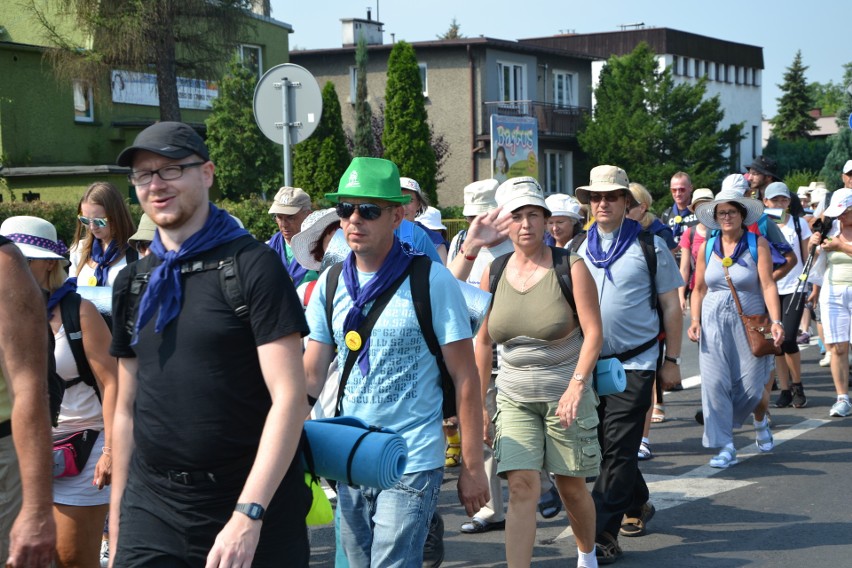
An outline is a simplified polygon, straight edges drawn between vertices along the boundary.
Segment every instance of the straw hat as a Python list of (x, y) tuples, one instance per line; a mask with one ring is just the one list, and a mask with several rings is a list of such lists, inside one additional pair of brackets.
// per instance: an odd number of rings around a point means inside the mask
[(721, 203), (736, 203), (745, 208), (746, 212), (744, 223), (747, 226), (757, 222), (764, 210), (763, 203), (755, 199), (742, 196), (735, 190), (726, 190), (717, 194), (713, 200), (700, 203), (695, 209), (696, 218), (707, 227), (711, 229), (721, 229), (715, 217), (716, 206)]

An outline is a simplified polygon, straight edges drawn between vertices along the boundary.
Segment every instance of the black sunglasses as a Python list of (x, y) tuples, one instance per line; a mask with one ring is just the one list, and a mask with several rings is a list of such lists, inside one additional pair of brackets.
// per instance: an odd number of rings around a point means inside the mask
[(381, 215), (383, 210), (387, 209), (391, 209), (395, 206), (387, 206), (383, 207), (372, 203), (367, 203), (357, 204), (346, 202), (340, 202), (336, 204), (336, 212), (339, 218), (343, 219), (347, 219), (357, 210), (361, 218), (369, 221), (378, 219)]

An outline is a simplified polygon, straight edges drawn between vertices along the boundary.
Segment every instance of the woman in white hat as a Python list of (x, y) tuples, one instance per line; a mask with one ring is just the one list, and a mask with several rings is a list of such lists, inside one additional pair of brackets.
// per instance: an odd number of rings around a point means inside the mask
[(102, 532), (110, 498), (109, 485), (111, 481), (111, 429), (117, 389), (117, 362), (109, 354), (110, 332), (105, 321), (92, 303), (82, 299), (79, 310), (79, 319), (86, 359), (97, 382), (98, 390), (79, 380), (80, 374), (59, 313), (63, 298), (76, 293), (73, 281), (66, 282), (66, 246), (57, 239), (55, 227), (43, 218), (25, 216), (7, 218), (0, 227), (0, 233), (15, 242), (28, 261), (30, 269), (40, 287), (51, 295), (47, 305), (49, 321), (55, 341), (54, 355), (57, 373), (66, 383), (57, 426), (53, 430), (54, 441), (63, 439), (77, 432), (94, 431), (94, 443), (88, 458), (77, 474), (54, 478), (54, 508), (57, 531), (57, 561), (60, 566), (97, 566)]
[(773, 449), (773, 439), (766, 413), (770, 394), (765, 387), (775, 358), (771, 355), (756, 358), (752, 353), (731, 290), (726, 281), (728, 273), (746, 315), (770, 313), (772, 337), (776, 346), (780, 345), (784, 336), (779, 298), (772, 274), (772, 257), (766, 240), (748, 231), (747, 226), (757, 221), (763, 211), (763, 204), (755, 199), (743, 197), (736, 191), (722, 191), (711, 201), (698, 205), (695, 211), (697, 219), (710, 229), (718, 229), (721, 233), (703, 244), (698, 253), (694, 288), (691, 300), (691, 324), (687, 332), (692, 341), (700, 341), (699, 350), (704, 427), (703, 446), (721, 449), (709, 462), (710, 467), (725, 468), (738, 463), (733, 438), (733, 429), (740, 426), (753, 411), (757, 448), (764, 453)]
[[(535, 538), (536, 510), (540, 496), (540, 470), (553, 472), (559, 493), (568, 512), (578, 548), (578, 565), (585, 566), (595, 562), (595, 506), (584, 479), (600, 472), (600, 447), (597, 436), (597, 395), (589, 385), (603, 340), (596, 285), (581, 258), (567, 251), (576, 313), (563, 293), (553, 264), (557, 249), (545, 246), (544, 235), (549, 212), (538, 182), (529, 176), (506, 180), (496, 191), (497, 204), (512, 217), (508, 235), (514, 247), (496, 284), (492, 306), (476, 338), (476, 360), (482, 382), (486, 385), (492, 371), (491, 342), (503, 343), (503, 364), (496, 378), (497, 394), (496, 434), (493, 448), (499, 461), (498, 474), (508, 479), (510, 495), (506, 526), (506, 554), (509, 566), (529, 566)], [(483, 272), (480, 288), (489, 292), (492, 265)]]
[(845, 417), (852, 414), (852, 405), (849, 398), (849, 366), (848, 355), (852, 322), (852, 189), (842, 188), (833, 192), (829, 206), (825, 210), (825, 218), (837, 218), (824, 241), (821, 233), (815, 232), (810, 239), (810, 246), (819, 246), (819, 258), (812, 272), (815, 276), (811, 300), (818, 298), (826, 348), (830, 356), (830, 366), (837, 397), (829, 412), (831, 417)]
[(582, 215), (579, 202), (572, 196), (561, 194), (553, 194), (544, 199), (552, 215), (547, 220), (548, 235), (553, 239), (552, 245), (565, 248), (573, 237), (582, 230)]
[[(313, 212), (302, 222), (300, 232), (293, 236), (290, 243), (295, 258), (302, 267), (318, 272), (322, 271), (323, 256), (334, 234), (340, 227), (339, 218), (334, 207)], [(308, 282), (303, 283), (296, 288), (305, 307), (308, 302), (317, 279)]]
[(441, 260), (442, 264), (446, 265), (447, 261), (448, 244), (444, 238), (437, 232), (429, 228), (416, 218), (424, 214), (430, 205), (428, 197), (424, 193), (416, 180), (406, 177), (400, 177), (400, 184), (403, 195), (407, 195), (411, 196), (411, 200), (403, 205), (406, 220), (416, 224), (424, 230), (433, 244)]

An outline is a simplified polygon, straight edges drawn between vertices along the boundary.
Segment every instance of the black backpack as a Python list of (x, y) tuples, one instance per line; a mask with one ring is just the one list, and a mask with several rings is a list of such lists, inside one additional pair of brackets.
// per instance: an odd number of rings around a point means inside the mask
[[(226, 243), (222, 248), (223, 258), (211, 260), (191, 260), (183, 262), (180, 266), (181, 274), (218, 270), (221, 289), (226, 300), (240, 320), (247, 325), (249, 320), (249, 308), (243, 294), (237, 267), (237, 254), (242, 250), (252, 244), (257, 242), (250, 234)], [(151, 272), (159, 264), (155, 255), (149, 255), (130, 265), (131, 282), (127, 292), (128, 296), (125, 326), (127, 333), (132, 337), (135, 331), (135, 326), (141, 297), (147, 287)]]
[[(440, 374), (441, 387), (443, 393), (442, 414), (445, 419), (456, 415), (456, 397), (454, 383), (445, 363), (439, 342), (435, 333), (432, 319), (429, 276), (432, 262), (426, 255), (414, 256), (407, 271), (402, 274), (398, 280), (375, 301), (358, 331), (361, 337), (368, 337), (379, 316), (397, 289), (406, 278), (410, 276), (410, 285), (416, 316), (429, 351), (436, 359)], [(329, 332), (333, 337), (332, 317), (334, 296), (337, 289), (339, 277), (343, 267), (343, 262), (334, 265), (329, 269), (326, 284), (326, 315)], [(350, 351), (341, 373), (335, 414), (339, 415), (344, 388), (359, 351)]]

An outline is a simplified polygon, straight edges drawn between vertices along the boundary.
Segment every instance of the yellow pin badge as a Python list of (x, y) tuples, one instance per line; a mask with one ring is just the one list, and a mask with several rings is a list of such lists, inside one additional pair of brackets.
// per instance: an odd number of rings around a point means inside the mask
[(344, 339), (346, 345), (349, 350), (353, 351), (357, 351), (361, 349), (362, 345), (362, 339), (358, 332), (354, 330), (347, 332)]
[(733, 262), (733, 258), (727, 256), (722, 259), (722, 264), (724, 267), (728, 267), (732, 266)]
[(675, 223), (679, 224), (683, 222), (683, 220), (682, 216), (678, 215), (674, 218)]

